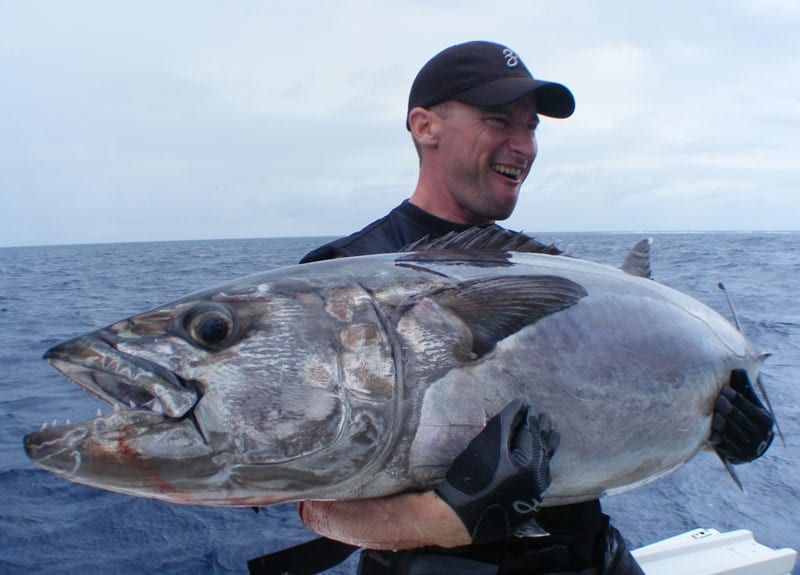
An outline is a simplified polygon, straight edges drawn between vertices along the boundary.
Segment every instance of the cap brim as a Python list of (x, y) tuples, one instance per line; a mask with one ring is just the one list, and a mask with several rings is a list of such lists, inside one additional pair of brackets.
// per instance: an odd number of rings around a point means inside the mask
[(528, 78), (515, 77), (498, 80), (464, 91), (452, 96), (453, 100), (476, 106), (489, 107), (502, 106), (532, 92), (536, 93), (537, 109), (538, 113), (549, 117), (562, 118), (568, 117), (574, 112), (575, 106), (574, 98), (570, 90), (561, 84)]

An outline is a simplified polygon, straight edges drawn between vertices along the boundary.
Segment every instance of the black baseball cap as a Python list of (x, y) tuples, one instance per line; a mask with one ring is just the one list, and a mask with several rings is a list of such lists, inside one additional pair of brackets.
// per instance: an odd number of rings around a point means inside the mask
[(567, 87), (558, 83), (535, 79), (517, 54), (507, 46), (485, 41), (473, 41), (452, 46), (440, 52), (427, 62), (418, 73), (411, 87), (407, 112), (416, 107), (426, 108), (448, 100), (454, 100), (474, 106), (492, 107), (505, 105), (531, 92), (535, 92), (538, 113), (555, 118), (566, 118), (573, 113), (575, 106), (573, 95)]

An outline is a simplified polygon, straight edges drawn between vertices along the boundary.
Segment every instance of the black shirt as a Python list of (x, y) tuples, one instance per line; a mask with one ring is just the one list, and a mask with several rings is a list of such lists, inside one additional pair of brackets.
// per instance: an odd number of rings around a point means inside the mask
[(405, 200), (385, 216), (371, 223), (361, 230), (350, 235), (328, 243), (308, 253), (299, 263), (305, 263), (329, 259), (383, 253), (393, 253), (413, 242), (428, 236), (432, 239), (453, 231), (458, 232), (466, 230), (474, 226), (447, 221), (431, 214)]

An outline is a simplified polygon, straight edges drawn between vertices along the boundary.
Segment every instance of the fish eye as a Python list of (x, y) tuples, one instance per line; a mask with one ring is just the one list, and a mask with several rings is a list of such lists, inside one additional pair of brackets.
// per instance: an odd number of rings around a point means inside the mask
[(223, 306), (213, 305), (203, 305), (190, 310), (186, 316), (184, 322), (185, 330), (197, 346), (208, 349), (218, 348), (229, 340), (233, 334), (235, 325), (233, 316), (229, 309)]

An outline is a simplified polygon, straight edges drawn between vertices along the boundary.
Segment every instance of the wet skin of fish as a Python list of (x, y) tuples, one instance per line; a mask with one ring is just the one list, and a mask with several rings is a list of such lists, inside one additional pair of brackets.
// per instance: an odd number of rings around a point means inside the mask
[(729, 322), (698, 301), (654, 281), (580, 259), (524, 252), (433, 251), (349, 258), (288, 267), (242, 278), (132, 317), (50, 349), (44, 358), (70, 379), (115, 407), (115, 412), (87, 422), (43, 429), (25, 437), (26, 452), (38, 465), (68, 480), (122, 493), (180, 503), (219, 506), (257, 506), (292, 500), (364, 498), (429, 487), (442, 478), (451, 461), (511, 399), (524, 397), (539, 412), (549, 412), (562, 439), (551, 465), (552, 483), (545, 495), (545, 505), (567, 504), (632, 488), (670, 472), (693, 456), (707, 441), (715, 398), (734, 368), (744, 368), (755, 382), (763, 358)]

